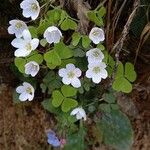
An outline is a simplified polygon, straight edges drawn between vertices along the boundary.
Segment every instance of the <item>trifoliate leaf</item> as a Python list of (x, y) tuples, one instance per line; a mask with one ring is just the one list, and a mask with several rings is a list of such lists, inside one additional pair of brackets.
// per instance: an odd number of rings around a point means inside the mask
[(25, 59), (16, 57), (15, 60), (15, 65), (21, 73), (24, 73), (25, 72), (25, 68), (26, 60)]
[(87, 35), (83, 35), (82, 38), (82, 45), (84, 48), (88, 48), (90, 45), (91, 41)]
[(43, 56), (42, 55), (37, 53), (38, 54), (35, 54), (27, 58), (27, 62), (32, 61), (34, 61), (38, 63), (39, 64), (41, 64), (43, 61)]
[(41, 39), (40, 41), (40, 45), (43, 45), (41, 46), (45, 47), (47, 43), (46, 39)]
[(81, 48), (78, 48), (74, 49), (73, 53), (74, 51), (74, 57), (84, 57), (85, 55), (85, 50), (84, 52)]
[(114, 81), (112, 86), (114, 90), (119, 91), (125, 92), (126, 93), (130, 93), (132, 90), (132, 85), (126, 78), (122, 77), (118, 78), (116, 78), (115, 81)]
[(37, 33), (38, 35), (37, 30), (37, 28), (33, 26), (29, 26), (28, 28), (31, 34), (32, 38), (37, 38), (38, 37)]
[(100, 104), (99, 107), (100, 110), (104, 112), (108, 112), (108, 114), (111, 110), (110, 104)]
[(54, 92), (53, 90), (52, 96), (53, 100), (52, 98), (52, 105), (55, 107), (59, 107), (62, 103), (64, 99), (64, 97), (61, 93), (60, 91), (56, 90)]
[(98, 13), (97, 11), (98, 16), (103, 17), (106, 13), (106, 8), (102, 6), (98, 11)]
[(61, 108), (63, 112), (66, 112), (70, 111), (70, 110), (78, 105), (78, 102), (75, 100), (71, 98), (65, 98), (62, 104)]
[(135, 70), (134, 72), (134, 68), (133, 64), (132, 64), (128, 62), (125, 64), (125, 76), (129, 81), (134, 82), (135, 81), (137, 76)]
[(61, 42), (57, 44), (56, 43), (54, 48), (55, 50), (61, 59), (65, 59), (70, 58), (73, 56), (73, 52), (72, 49), (71, 49), (62, 42)]
[(49, 64), (54, 64), (52, 65), (59, 66), (61, 64), (61, 60), (59, 56), (55, 50), (50, 50), (52, 51), (48, 51), (48, 52), (44, 54), (44, 60)]
[(119, 78), (124, 76), (124, 67), (122, 63), (121, 62), (118, 64), (117, 71), (115, 77), (115, 78)]
[(102, 18), (98, 18), (97, 15), (95, 11), (89, 11), (87, 14), (88, 17), (90, 21), (94, 22), (97, 26), (103, 26), (104, 22), (103, 24), (103, 19)]
[(116, 97), (112, 94), (114, 93), (109, 92), (111, 93), (105, 93), (103, 96), (104, 101), (110, 103), (115, 103), (116, 99)]
[(71, 97), (76, 95), (77, 91), (77, 89), (72, 87), (68, 85), (63, 85), (61, 88), (61, 90), (64, 96), (67, 97)]
[(77, 23), (74, 21), (68, 18), (66, 18), (62, 23), (60, 27), (61, 27), (62, 30), (66, 31), (70, 29), (71, 30), (76, 30), (77, 26)]
[(79, 33), (75, 32), (72, 36), (72, 44), (75, 46), (77, 46), (81, 38), (81, 35)]

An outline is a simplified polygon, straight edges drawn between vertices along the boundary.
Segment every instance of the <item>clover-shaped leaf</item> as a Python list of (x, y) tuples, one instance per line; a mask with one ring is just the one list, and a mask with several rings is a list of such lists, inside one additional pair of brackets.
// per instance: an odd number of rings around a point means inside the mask
[(132, 91), (132, 85), (133, 84), (129, 83), (135, 81), (136, 77), (136, 72), (134, 71), (134, 67), (131, 63), (127, 62), (125, 65), (125, 69), (122, 63), (120, 62), (118, 66), (116, 74), (115, 79), (112, 86), (113, 88), (114, 89), (118, 91), (122, 91), (123, 92), (128, 93)]
[(77, 26), (77, 23), (69, 18), (66, 18), (62, 23), (60, 27), (61, 27), (62, 30), (66, 31), (70, 29), (71, 30), (76, 30)]
[(61, 87), (61, 90), (64, 96), (67, 97), (71, 97), (76, 95), (77, 91), (77, 89), (67, 85), (65, 85)]
[(91, 41), (87, 35), (83, 35), (82, 38), (82, 45), (84, 48), (88, 48), (90, 45)]
[(81, 35), (79, 33), (75, 32), (72, 36), (72, 44), (75, 46), (77, 46), (81, 38)]
[(55, 44), (55, 47), (54, 48), (57, 53), (61, 59), (67, 59), (72, 57), (73, 56), (73, 52), (72, 49), (71, 49), (62, 42)]
[(65, 98), (62, 104), (61, 108), (63, 112), (67, 112), (71, 109), (77, 106), (78, 104), (79, 103), (75, 100), (71, 98)]
[(55, 66), (59, 66), (61, 63), (61, 59), (55, 50), (50, 50), (52, 51), (48, 51), (48, 52), (44, 54), (44, 58), (47, 63), (50, 64), (54, 65)]
[(134, 72), (134, 68), (133, 64), (132, 64), (128, 62), (125, 64), (125, 76), (129, 81), (134, 82), (135, 81), (137, 76), (135, 70)]
[(67, 85), (63, 85), (61, 88), (61, 92), (57, 90), (53, 91), (52, 96), (52, 105), (55, 107), (59, 107), (60, 105), (63, 112), (67, 112), (70, 111), (70, 110), (78, 105), (78, 102), (74, 99), (69, 97), (75, 96), (77, 92), (77, 90), (76, 89), (72, 87)]

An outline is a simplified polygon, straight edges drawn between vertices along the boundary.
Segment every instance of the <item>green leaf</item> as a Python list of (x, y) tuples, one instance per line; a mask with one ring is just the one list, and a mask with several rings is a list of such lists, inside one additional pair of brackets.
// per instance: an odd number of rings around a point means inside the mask
[(60, 58), (63, 59), (71, 58), (73, 56), (73, 52), (72, 49), (71, 49), (62, 42), (61, 42), (57, 44), (56, 43), (54, 49), (55, 49)]
[(67, 136), (67, 143), (65, 145), (64, 150), (85, 150), (86, 149), (86, 145), (84, 141), (85, 141), (86, 132), (84, 128), (80, 128), (80, 129), (77, 133), (71, 134)]
[(77, 46), (81, 38), (81, 35), (79, 33), (75, 32), (72, 36), (72, 44), (75, 46)]
[(105, 16), (106, 12), (106, 8), (102, 6), (98, 11), (99, 12), (97, 12), (100, 17), (101, 17)]
[(110, 104), (111, 108), (111, 109), (115, 110), (119, 110), (119, 106), (116, 104)]
[(44, 60), (49, 64), (54, 64), (52, 65), (59, 66), (61, 64), (61, 60), (59, 56), (55, 50), (50, 50), (52, 51), (48, 51), (48, 52), (44, 54)]
[(43, 56), (42, 55), (37, 53), (38, 54), (35, 54), (27, 58), (27, 62), (32, 61), (34, 61), (38, 63), (39, 64), (41, 64), (43, 61)]
[(81, 48), (78, 48), (74, 49), (74, 57), (84, 57), (85, 55), (85, 50), (84, 52)]
[(119, 78), (124, 76), (124, 67), (122, 63), (121, 62), (118, 64), (117, 71), (115, 77), (115, 78)]
[(16, 57), (14, 63), (15, 61), (15, 65), (21, 73), (25, 73), (25, 68), (26, 60), (25, 59)]
[(135, 70), (134, 72), (134, 68), (133, 64), (132, 64), (128, 62), (125, 64), (125, 76), (129, 81), (134, 82), (135, 81), (137, 76)]
[(100, 104), (99, 107), (100, 110), (104, 112), (108, 112), (109, 113), (111, 111), (110, 104)]
[(123, 77), (119, 77), (121, 78), (116, 78), (115, 81), (114, 81), (112, 86), (114, 90), (119, 91), (125, 92), (126, 93), (130, 93), (132, 90), (132, 85), (128, 80)]
[(101, 130), (103, 133), (103, 140), (106, 145), (108, 145), (113, 148), (117, 150), (130, 150), (133, 143), (133, 132), (132, 127), (129, 120), (121, 111), (117, 110), (113, 110), (109, 113), (107, 113), (103, 115), (101, 120), (99, 121), (99, 125)]
[(46, 17), (49, 22), (54, 22), (52, 23), (57, 24), (61, 17), (61, 10), (56, 8), (57, 9), (50, 10), (47, 12), (47, 16)]
[(53, 90), (52, 96), (53, 100), (52, 98), (52, 105), (55, 107), (59, 107), (62, 103), (64, 99), (64, 97), (61, 93), (60, 91), (56, 90), (54, 92)]
[(59, 114), (59, 112), (60, 114), (59, 109), (55, 108), (52, 104), (52, 100), (50, 99), (44, 99), (46, 100), (42, 101), (42, 106), (43, 106), (45, 110), (49, 111), (51, 113), (55, 114)]
[(31, 34), (32, 38), (37, 38), (38, 37), (37, 33), (38, 35), (37, 30), (37, 28), (33, 26), (29, 26), (28, 28)]
[(62, 23), (60, 27), (61, 27), (62, 30), (66, 31), (70, 29), (71, 30), (76, 30), (77, 26), (77, 23), (74, 21), (68, 18), (66, 18)]
[(94, 22), (97, 26), (103, 26), (104, 25), (103, 22), (102, 18), (98, 18), (96, 12), (94, 11), (89, 11), (87, 14), (88, 17), (90, 21)]
[(74, 64), (76, 63), (76, 60), (73, 58), (69, 59), (62, 60), (62, 62), (60, 66), (60, 68), (65, 68), (67, 64), (71, 63)]
[(63, 85), (61, 88), (61, 90), (64, 96), (67, 97), (71, 97), (76, 95), (77, 91), (77, 89), (72, 87), (68, 85)]
[(104, 49), (105, 51), (105, 49), (104, 45), (100, 44), (98, 44), (97, 47), (98, 48), (103, 51)]
[(63, 112), (66, 112), (70, 111), (70, 110), (78, 105), (78, 102), (75, 100), (71, 98), (65, 98), (62, 104), (61, 108)]
[(41, 21), (37, 29), (37, 33), (41, 35), (43, 35), (43, 34), (48, 27), (54, 24), (52, 23), (51, 23), (45, 20), (44, 20), (42, 21)]
[(88, 48), (90, 45), (91, 41), (87, 35), (83, 35), (82, 38), (82, 45), (84, 48)]
[(45, 47), (47, 43), (46, 39), (41, 39), (40, 41), (40, 45), (43, 45), (41, 46)]
[(50, 69), (55, 69), (56, 67), (57, 66), (51, 63), (46, 63), (47, 67)]
[(42, 93), (45, 93), (47, 88), (47, 86), (43, 83), (41, 83), (40, 86), (41, 90), (42, 88)]
[(19, 99), (19, 95), (16, 91), (15, 89), (13, 92), (13, 103), (16, 104), (21, 103), (21, 101)]
[(116, 101), (116, 97), (112, 94), (114, 93), (109, 92), (111, 93), (106, 93), (103, 95), (104, 101), (108, 102), (109, 103), (115, 103)]

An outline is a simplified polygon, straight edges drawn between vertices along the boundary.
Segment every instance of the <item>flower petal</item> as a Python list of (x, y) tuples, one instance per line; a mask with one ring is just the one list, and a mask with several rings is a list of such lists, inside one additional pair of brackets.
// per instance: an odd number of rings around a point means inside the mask
[(16, 92), (19, 93), (23, 93), (25, 90), (24, 86), (19, 86), (16, 88)]
[(62, 78), (62, 82), (67, 85), (69, 85), (71, 82), (71, 80), (65, 76), (65, 77)]
[(24, 30), (23, 32), (23, 36), (24, 40), (29, 41), (31, 41), (31, 35), (29, 31), (30, 30)]
[(71, 71), (75, 69), (75, 68), (74, 64), (70, 64), (72, 63), (66, 65), (66, 67), (67, 71)]
[(26, 92), (22, 92), (24, 93), (20, 94), (19, 99), (21, 101), (26, 101), (28, 98), (28, 94)]
[(31, 52), (32, 51), (28, 51), (24, 49), (17, 49), (14, 54), (16, 57), (24, 57), (28, 56)]
[(77, 78), (75, 78), (71, 80), (71, 83), (73, 87), (77, 88), (81, 87), (81, 83), (79, 79)]
[(81, 71), (79, 68), (75, 68), (74, 72), (75, 72), (76, 77), (80, 77), (82, 72)]
[(12, 46), (16, 48), (23, 48), (24, 47), (24, 43), (25, 43), (23, 39), (19, 38), (15, 38), (11, 43)]
[(31, 40), (31, 41), (32, 50), (34, 50), (38, 47), (39, 43), (39, 39), (35, 38)]
[(65, 68), (63, 68), (59, 70), (58, 73), (60, 77), (64, 77), (68, 74), (67, 73)]

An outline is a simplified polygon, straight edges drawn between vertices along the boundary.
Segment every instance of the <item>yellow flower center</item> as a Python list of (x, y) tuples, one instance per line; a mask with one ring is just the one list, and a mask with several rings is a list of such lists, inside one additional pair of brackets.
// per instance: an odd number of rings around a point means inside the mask
[(99, 52), (98, 51), (94, 51), (93, 54), (94, 57), (99, 57)]
[(15, 26), (17, 29), (21, 28), (23, 26), (21, 22), (17, 22)]
[(72, 71), (71, 71), (67, 74), (68, 76), (68, 78), (73, 78), (75, 75), (76, 74)]
[(93, 72), (97, 74), (98, 73), (100, 72), (100, 67), (94, 67), (93, 70)]
[(38, 7), (36, 3), (32, 3), (31, 6), (31, 8), (33, 11), (37, 11), (38, 9)]
[(32, 94), (32, 90), (29, 86), (26, 90), (26, 91), (28, 94)]
[(99, 31), (94, 31), (93, 34), (94, 36), (98, 36), (99, 35)]
[(30, 43), (27, 43), (25, 47), (28, 51), (31, 51), (32, 47)]

